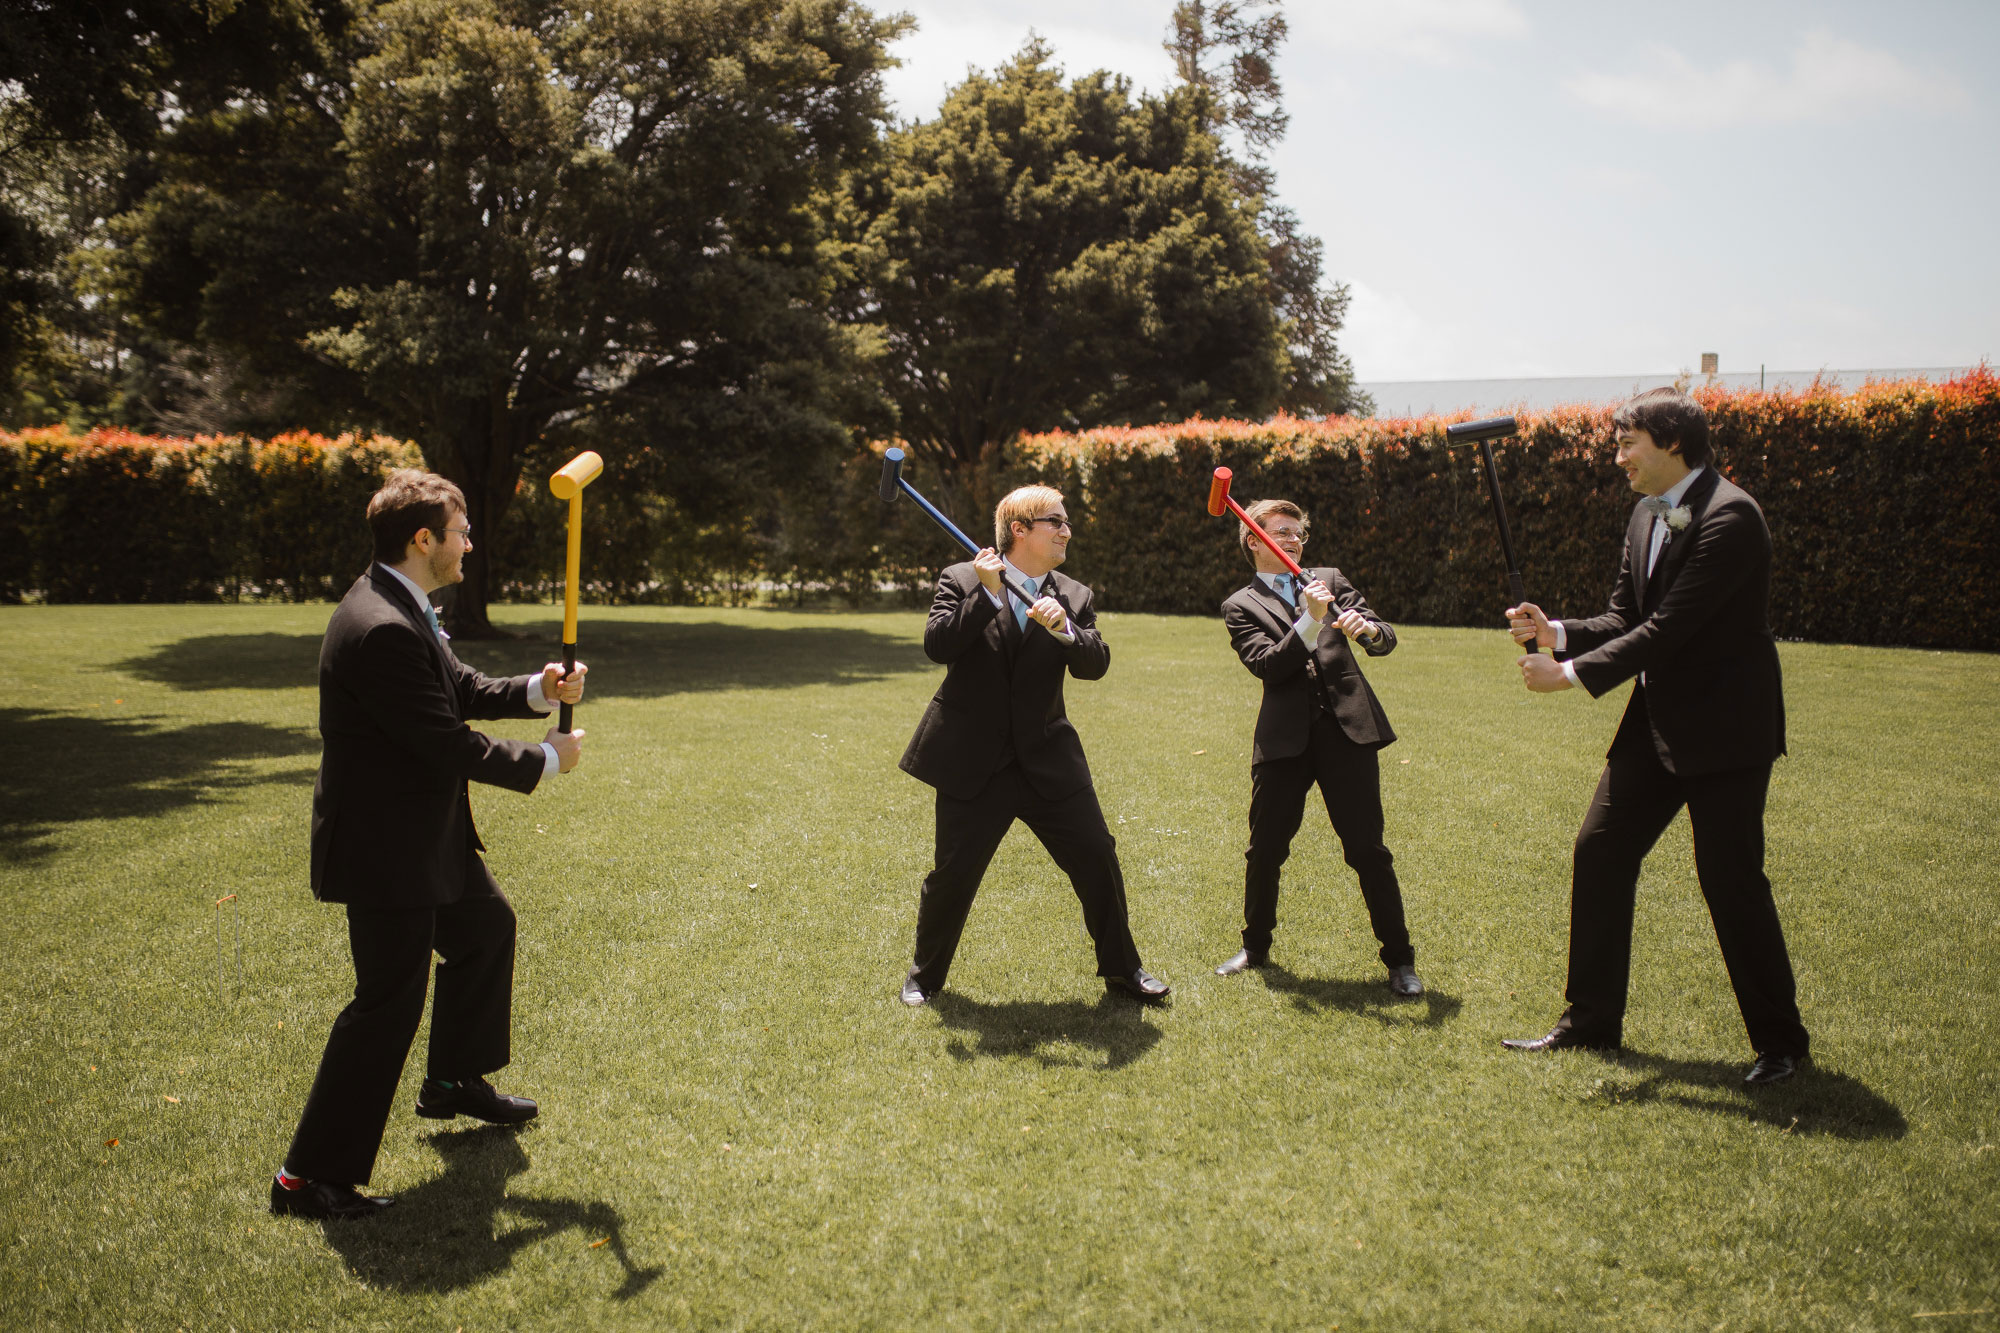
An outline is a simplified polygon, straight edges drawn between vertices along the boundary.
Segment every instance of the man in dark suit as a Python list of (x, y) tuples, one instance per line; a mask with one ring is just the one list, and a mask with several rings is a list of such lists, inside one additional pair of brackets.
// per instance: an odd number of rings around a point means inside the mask
[[(1122, 874), (1079, 739), (1064, 710), (1064, 674), (1097, 680), (1107, 673), (1110, 652), (1097, 631), (1091, 589), (1054, 571), (1064, 560), (1071, 531), (1060, 492), (1036, 484), (1009, 493), (995, 509), (996, 546), (941, 573), (925, 632), (925, 653), (948, 671), (899, 764), (903, 770), (937, 789), (935, 865), (922, 887), (914, 959), (902, 988), (904, 1003), (921, 1006), (942, 990), (973, 900), (991, 856), (1016, 818), (1025, 821), (1073, 884), (1106, 986), (1151, 1004), (1165, 1001), (1170, 989), (1144, 969), (1130, 933)], [(1004, 591), (1003, 578), (1030, 595), (1032, 610)]]
[(581, 699), (585, 666), (566, 676), (559, 664), (507, 681), (488, 678), (458, 662), (439, 626), (428, 595), (459, 580), (471, 541), (462, 492), (439, 476), (407, 469), (393, 474), (368, 505), (376, 561), (344, 596), (325, 633), (319, 666), (323, 758), (313, 796), (310, 882), (317, 898), (346, 905), (356, 993), (335, 1022), (294, 1139), (271, 1189), (272, 1212), (330, 1219), (366, 1216), (394, 1201), (364, 1196), (409, 1047), (422, 1017), (433, 950), (440, 956), (425, 1081), (416, 1104), (418, 1115), (443, 1120), (462, 1114), (495, 1123), (520, 1123), (538, 1113), (533, 1101), (496, 1092), (484, 1077), (508, 1064), (516, 916), (485, 865), (468, 798), (468, 780), (531, 793), (545, 776), (575, 768), (584, 732), (549, 732), (541, 744), (488, 737), (468, 727), (467, 719), (532, 718)]
[[(1225, 977), (1268, 963), (1276, 915), (1280, 872), (1302, 820), (1305, 798), (1316, 782), (1348, 865), (1356, 872), (1393, 993), (1407, 998), (1422, 995), (1391, 853), (1385, 844), (1377, 752), (1396, 738), (1351, 649), (1357, 642), (1369, 656), (1384, 656), (1396, 647), (1396, 635), (1337, 568), (1308, 569), (1304, 588), (1271, 551), (1241, 526), (1239, 541), (1258, 573), (1221, 605), (1233, 646), (1246, 668), (1264, 684), (1254, 736), (1242, 949), (1214, 970)], [(1305, 512), (1287, 500), (1261, 500), (1244, 512), (1297, 562), (1309, 533)]]
[(1637, 878), (1644, 857), (1683, 805), (1691, 820), (1697, 873), (1756, 1059), (1745, 1081), (1755, 1086), (1789, 1079), (1810, 1053), (1785, 941), (1764, 865), (1764, 811), (1772, 764), (1786, 749), (1779, 658), (1767, 618), (1772, 543), (1759, 505), (1713, 469), (1704, 409), (1679, 389), (1657, 389), (1630, 400), (1614, 414), (1618, 462), (1642, 497), (1628, 524), (1622, 566), (1606, 613), (1588, 620), (1551, 620), (1533, 603), (1507, 609), (1514, 638), (1524, 646), (1555, 649), (1553, 659), (1534, 650), (1519, 659), (1525, 685), (1538, 693), (1580, 686), (1597, 698), (1624, 681), (1637, 679), (1574, 848), (1567, 1009), (1546, 1037), (1507, 1041), (1514, 1049), (1617, 1048), (1622, 1042)]

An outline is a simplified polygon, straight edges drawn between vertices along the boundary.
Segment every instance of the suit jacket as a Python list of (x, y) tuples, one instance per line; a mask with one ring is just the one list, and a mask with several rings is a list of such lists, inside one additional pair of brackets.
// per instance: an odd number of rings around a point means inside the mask
[(1578, 679), (1594, 698), (1643, 672), (1654, 746), (1668, 771), (1693, 777), (1771, 762), (1786, 750), (1780, 663), (1767, 617), (1772, 550), (1768, 528), (1757, 502), (1710, 466), (1690, 486), (1681, 503), (1693, 512), (1687, 528), (1671, 534), (1650, 579), (1646, 572), (1653, 518), (1643, 505), (1635, 506), (1628, 528), (1621, 569), (1606, 613), (1588, 620), (1565, 620), (1565, 658), (1572, 663)]
[(502, 681), (488, 678), (461, 663), (431, 630), (409, 589), (376, 564), (348, 590), (328, 625), (319, 662), (320, 711), (323, 757), (314, 791), (311, 830), (311, 884), (317, 899), (380, 908), (429, 908), (454, 902), (463, 894), (468, 856), (484, 847), (474, 827), (468, 796), (468, 780), (531, 792), (544, 772), (545, 756), (538, 743), (489, 738), (466, 725), (467, 718), (539, 717), (527, 703), (530, 675)]
[(1032, 619), (1017, 633), (1011, 610), (1004, 612), (989, 600), (971, 562), (961, 562), (942, 570), (924, 634), (925, 654), (948, 669), (899, 763), (902, 770), (958, 800), (972, 799), (1010, 757), (1016, 759), (1037, 794), (1055, 801), (1090, 786), (1091, 778), (1080, 739), (1066, 716), (1063, 692), (1065, 673), (1086, 681), (1103, 678), (1109, 668), (1109, 650), (1096, 630), (1093, 595), (1088, 587), (1057, 572), (1043, 580), (1065, 609), (1074, 642), (1065, 645)]
[(1364, 645), (1368, 656), (1384, 656), (1396, 646), (1396, 631), (1373, 612), (1362, 596), (1337, 568), (1306, 569), (1308, 580), (1321, 579), (1334, 594), (1334, 607), (1311, 646), (1302, 641), (1292, 628), (1298, 614), (1258, 576), (1223, 602), (1222, 609), (1232, 644), (1246, 668), (1263, 682), (1263, 697), (1253, 740), (1252, 765), (1305, 753), (1309, 739), (1315, 693), (1326, 699), (1344, 733), (1358, 744), (1380, 748), (1392, 743), (1396, 737), (1375, 695), (1360, 670), (1346, 635), (1333, 624), (1338, 610), (1358, 609), (1379, 632), (1376, 642)]

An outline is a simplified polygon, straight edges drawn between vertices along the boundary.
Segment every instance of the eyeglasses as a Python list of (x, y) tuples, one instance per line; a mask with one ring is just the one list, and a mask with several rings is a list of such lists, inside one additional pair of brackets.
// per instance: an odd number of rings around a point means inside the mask
[(1027, 521), (1030, 527), (1038, 523), (1046, 522), (1051, 524), (1057, 531), (1071, 530), (1071, 523), (1066, 517), (1058, 516), (1038, 516)]
[(1306, 531), (1299, 529), (1288, 529), (1267, 528), (1265, 533), (1275, 540), (1291, 540), (1303, 543), (1306, 538)]
[(442, 531), (447, 534), (456, 534), (466, 538), (469, 543), (471, 529), (469, 525), (463, 528), (446, 528)]

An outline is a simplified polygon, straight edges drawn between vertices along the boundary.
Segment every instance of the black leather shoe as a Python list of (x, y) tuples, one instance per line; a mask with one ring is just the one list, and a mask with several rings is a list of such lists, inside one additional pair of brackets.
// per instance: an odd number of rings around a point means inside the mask
[(919, 1007), (925, 1005), (934, 997), (936, 992), (926, 991), (914, 977), (906, 977), (901, 989), (900, 996), (903, 1003), (912, 1007)]
[(1215, 974), (1221, 976), (1234, 975), (1250, 969), (1266, 966), (1269, 961), (1268, 951), (1253, 951), (1246, 948), (1238, 951), (1235, 955), (1215, 968)]
[(1413, 965), (1401, 965), (1389, 969), (1388, 987), (1396, 996), (1404, 998), (1413, 998), (1422, 996), (1426, 990)]
[(288, 1189), (274, 1177), (271, 1188), (271, 1213), (280, 1216), (288, 1215), (327, 1220), (341, 1220), (372, 1216), (393, 1205), (394, 1198), (366, 1196), (350, 1186), (318, 1181), (306, 1181), (298, 1189)]
[(1746, 1085), (1757, 1086), (1774, 1084), (1791, 1079), (1806, 1061), (1806, 1057), (1786, 1055), (1759, 1054), (1743, 1081)]
[(459, 1081), (447, 1090), (434, 1080), (427, 1078), (421, 1087), (415, 1110), (419, 1116), (435, 1119), (450, 1119), (461, 1114), (491, 1123), (504, 1125), (524, 1123), (538, 1116), (538, 1104), (531, 1099), (498, 1093), (483, 1077)]
[(1144, 968), (1137, 968), (1128, 976), (1113, 976), (1104, 978), (1107, 991), (1124, 993), (1146, 1004), (1163, 1004), (1170, 994), (1170, 987), (1162, 981), (1152, 976)]
[(1621, 1043), (1591, 1038), (1569, 1029), (1557, 1028), (1540, 1038), (1503, 1039), (1503, 1046), (1515, 1050), (1533, 1052), (1579, 1049), (1605, 1051), (1615, 1051), (1621, 1049)]

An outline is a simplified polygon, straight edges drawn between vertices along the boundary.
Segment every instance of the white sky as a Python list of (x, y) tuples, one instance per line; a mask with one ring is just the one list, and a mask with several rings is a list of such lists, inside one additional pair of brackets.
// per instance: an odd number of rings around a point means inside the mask
[[(1292, 130), (1273, 155), (1279, 195), (1326, 244), (1326, 270), (1355, 293), (1344, 343), (1362, 380), (1678, 372), (1714, 350), (1725, 370), (1958, 366), (2000, 354), (2000, 2), (1937, 0), (1614, 4), (1577, 0), (1290, 0), (1291, 39), (1279, 65)], [(995, 67), (1037, 30), (1071, 75), (1108, 67), (1155, 91), (1172, 78), (1161, 44), (1173, 0), (875, 0), (877, 10), (909, 12), (921, 26), (894, 49), (906, 63), (887, 78), (901, 116), (927, 118), (970, 66)]]

